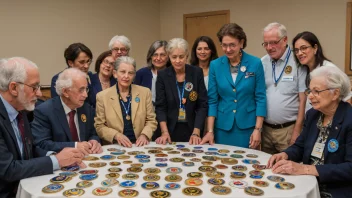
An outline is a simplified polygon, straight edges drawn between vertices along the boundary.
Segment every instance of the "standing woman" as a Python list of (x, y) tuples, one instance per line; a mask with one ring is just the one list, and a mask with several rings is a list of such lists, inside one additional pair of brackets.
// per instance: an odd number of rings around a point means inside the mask
[(89, 101), (89, 102), (95, 109), (96, 103), (96, 94), (101, 91), (106, 89), (116, 84), (116, 79), (113, 77), (114, 59), (111, 51), (106, 51), (99, 55), (99, 56), (96, 61), (95, 65), (95, 69), (96, 73), (91, 76), (91, 86), (92, 90), (90, 90), (92, 96)]
[[(134, 79), (134, 84), (146, 87), (150, 89), (152, 93), (152, 99), (153, 105), (155, 104), (156, 94), (156, 83), (158, 72), (158, 71), (167, 67), (171, 65), (171, 64), (167, 55), (166, 51), (167, 41), (162, 40), (158, 40), (153, 43), (150, 47), (148, 51), (147, 58), (147, 66), (142, 68), (141, 69), (137, 71), (135, 81)], [(153, 135), (152, 140), (155, 141), (155, 139), (161, 135), (160, 128), (159, 124), (158, 127), (156, 131), (155, 131)]]
[(204, 80), (202, 70), (198, 67), (193, 66), (186, 64), (189, 52), (188, 51), (188, 42), (181, 38), (175, 38), (170, 40), (166, 48), (172, 66), (158, 72), (158, 76), (156, 84), (156, 100), (155, 104), (157, 119), (159, 122), (161, 130), (161, 136), (156, 139), (156, 143), (161, 144), (171, 143), (171, 141), (178, 142), (188, 142), (191, 144), (199, 144), (201, 140), (201, 132), (203, 128), (207, 112), (207, 92), (205, 88)]
[(223, 26), (217, 34), (225, 55), (211, 62), (209, 74), (209, 85), (208, 96), (209, 100), (208, 123), (208, 130), (201, 143), (202, 144), (208, 142), (212, 145), (215, 135), (215, 142), (219, 144), (223, 144), (244, 147), (257, 148), (261, 141), (261, 133), (263, 121), (266, 114), (266, 90), (264, 76), (263, 66), (260, 59), (249, 54), (243, 51), (247, 44), (246, 34), (240, 26), (234, 23), (230, 23)]
[(165, 49), (167, 45), (167, 41), (159, 40), (153, 43), (150, 47), (148, 51), (147, 58), (147, 67), (144, 67), (138, 70), (136, 74), (136, 79), (135, 77), (134, 84), (135, 84), (149, 88), (151, 90), (152, 94), (153, 103), (155, 103), (156, 93), (155, 85), (157, 79), (158, 71), (167, 67), (170, 66), (169, 58), (168, 57)]
[(199, 36), (195, 41), (192, 48), (190, 64), (195, 66), (199, 66), (203, 71), (204, 79), (206, 88), (208, 91), (208, 82), (209, 76), (208, 76), (210, 61), (211, 61), (218, 58), (217, 51), (215, 45), (213, 41), (210, 37), (206, 36)]
[[(294, 49), (295, 57), (296, 62), (301, 64), (302, 65), (307, 67), (308, 69), (306, 80), (306, 86), (309, 87), (310, 79), (310, 78), (309, 74), (314, 70), (322, 66), (332, 66), (337, 67), (327, 58), (326, 58), (323, 52), (323, 49), (318, 39), (314, 33), (306, 31), (305, 31), (296, 35), (292, 42), (292, 45)], [(313, 107), (310, 103), (310, 100), (307, 100), (306, 105), (306, 112)], [(349, 100), (351, 96), (347, 96), (344, 100), (345, 101)]]

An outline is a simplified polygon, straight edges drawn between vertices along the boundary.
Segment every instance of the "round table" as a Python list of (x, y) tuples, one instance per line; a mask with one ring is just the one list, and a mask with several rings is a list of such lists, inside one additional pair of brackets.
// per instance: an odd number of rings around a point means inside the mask
[[(261, 151), (225, 145), (216, 144), (214, 145), (201, 145), (203, 153), (196, 153), (196, 157), (206, 161), (201, 157), (205, 156), (205, 152), (213, 152), (217, 149), (225, 149), (229, 150), (228, 157), (237, 150), (245, 151), (242, 158), (237, 159), (239, 165), (247, 165), (246, 178), (242, 179), (248, 183), (248, 186), (253, 186), (261, 189), (265, 192), (261, 197), (278, 197), (313, 198), (320, 197), (317, 181), (314, 176), (300, 176), (278, 175), (285, 178), (286, 181), (294, 184), (296, 188), (289, 190), (281, 190), (274, 187), (276, 183), (268, 180), (266, 176), (274, 175), (270, 169), (263, 170), (265, 173), (261, 180), (268, 181), (269, 187), (258, 187), (253, 184), (254, 179), (250, 178), (249, 171), (254, 170), (251, 164), (243, 164), (242, 159), (254, 159), (265, 165), (270, 157), (270, 155)], [(20, 181), (17, 197), (22, 198), (57, 197), (63, 197), (63, 191), (73, 188), (76, 188), (76, 184), (80, 181), (79, 174), (70, 181), (63, 184), (65, 188), (59, 192), (51, 194), (46, 194), (42, 192), (42, 188), (50, 183), (50, 179), (58, 175), (63, 171), (59, 170), (53, 174), (24, 179)], [(130, 164), (124, 164), (123, 160), (129, 160), (135, 163), (139, 163), (135, 156), (130, 155), (130, 159), (99, 160), (95, 161), (85, 161), (87, 168), (80, 170), (97, 169), (99, 177), (93, 181), (93, 186), (84, 189), (86, 193), (81, 197), (98, 197), (91, 192), (98, 187), (102, 187), (101, 182), (106, 179), (105, 175), (109, 173), (107, 169), (113, 167), (109, 165), (109, 161), (116, 161), (121, 162), (121, 165), (115, 166), (123, 169), (119, 172), (120, 176), (117, 180), (121, 183), (125, 181), (122, 177), (123, 174), (128, 173), (126, 169), (130, 167)], [(182, 143), (163, 145), (158, 145), (152, 142), (144, 147), (138, 147), (126, 148), (116, 145), (111, 145), (103, 146), (103, 154), (94, 154), (90, 155), (99, 157), (103, 155), (108, 155), (111, 153), (106, 149), (111, 148), (123, 149), (126, 150), (126, 154), (131, 151), (144, 151), (146, 155), (150, 155), (150, 162), (144, 163), (142, 169), (156, 167), (156, 163), (154, 154), (148, 154), (148, 147), (158, 147), (162, 148), (171, 147), (175, 150), (180, 151), (180, 154), (168, 154), (168, 159), (175, 157), (180, 157), (189, 162), (192, 157), (182, 157), (183, 151), (178, 150), (177, 146), (182, 145), (191, 150), (200, 145), (189, 145), (188, 143)], [(161, 171), (159, 174), (160, 178), (157, 182), (160, 186), (157, 190), (165, 190), (164, 185), (169, 182), (165, 181), (165, 176), (170, 175), (165, 171), (169, 167), (179, 167), (183, 171), (179, 174), (183, 180), (177, 183), (181, 185), (181, 189), (167, 191), (171, 193), (171, 197), (189, 197), (182, 193), (182, 189), (188, 186), (184, 183), (187, 178), (187, 173), (192, 172), (201, 172), (197, 169), (202, 166), (201, 162), (194, 162), (196, 166), (186, 167), (181, 164), (183, 163), (173, 162), (167, 160), (168, 167), (160, 167)], [(226, 181), (224, 185), (231, 188), (232, 192), (227, 195), (218, 195), (211, 192), (212, 185), (207, 183), (208, 178), (203, 171), (203, 184), (198, 187), (204, 192), (199, 197), (253, 197), (246, 194), (243, 189), (230, 187), (229, 182), (234, 180), (230, 178), (230, 173), (236, 171), (231, 168), (234, 165), (228, 165), (227, 169), (216, 170), (225, 174), (224, 180)], [(142, 177), (146, 175), (144, 171), (137, 173), (139, 177), (136, 181), (136, 186), (131, 188), (139, 192), (139, 197), (150, 197), (150, 192), (154, 191), (141, 188), (141, 184), (145, 182)], [(123, 189), (120, 185), (111, 186), (113, 192), (103, 197), (119, 197), (118, 192)], [(87, 165), (92, 162), (105, 162), (108, 164), (104, 167), (98, 168), (92, 168)], [(248, 154), (254, 154), (258, 156), (257, 158), (249, 158), (245, 156)], [(216, 160), (211, 166), (221, 164), (221, 160)], [(167, 154), (168, 151), (162, 151)], [(217, 156), (221, 158), (226, 156)]]

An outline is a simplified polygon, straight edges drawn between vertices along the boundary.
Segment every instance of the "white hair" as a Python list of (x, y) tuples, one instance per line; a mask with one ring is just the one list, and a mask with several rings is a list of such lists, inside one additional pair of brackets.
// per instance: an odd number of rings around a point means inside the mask
[(278, 36), (281, 38), (285, 36), (287, 36), (287, 30), (285, 26), (277, 22), (275, 22), (268, 24), (263, 30), (263, 35), (265, 31), (266, 32), (270, 31), (274, 29), (276, 29), (278, 33)]
[(72, 87), (73, 81), (73, 79), (82, 78), (87, 78), (87, 74), (76, 68), (67, 68), (62, 72), (60, 73), (56, 82), (55, 88), (58, 95), (60, 96), (62, 95), (62, 91), (64, 88), (68, 88)]
[(131, 57), (126, 56), (122, 56), (120, 57), (115, 61), (114, 68), (117, 71), (118, 70), (120, 65), (123, 63), (133, 65), (134, 69), (135, 72), (136, 70), (136, 61)]
[(38, 68), (36, 64), (29, 60), (25, 58), (21, 57), (11, 57), (13, 58), (8, 58), (0, 59), (0, 90), (3, 91), (7, 91), (11, 82), (17, 82), (24, 83), (27, 77), (26, 67), (29, 67)]
[(118, 36), (120, 35), (117, 35), (115, 36), (110, 40), (109, 45), (109, 49), (112, 50), (114, 44), (117, 42), (121, 43), (123, 45), (129, 50), (131, 49), (131, 43), (130, 41), (126, 36), (122, 35)]
[(187, 55), (188, 55), (188, 50), (189, 46), (187, 41), (181, 38), (174, 38), (170, 40), (167, 45), (166, 48), (167, 53), (171, 53), (176, 49), (180, 49), (184, 50)]
[(351, 86), (350, 81), (348, 76), (337, 67), (333, 66), (323, 66), (313, 70), (310, 74), (311, 79), (315, 78), (316, 77), (322, 77), (325, 79), (327, 87), (333, 89), (339, 89), (340, 91), (340, 99), (342, 99), (346, 97), (350, 94)]

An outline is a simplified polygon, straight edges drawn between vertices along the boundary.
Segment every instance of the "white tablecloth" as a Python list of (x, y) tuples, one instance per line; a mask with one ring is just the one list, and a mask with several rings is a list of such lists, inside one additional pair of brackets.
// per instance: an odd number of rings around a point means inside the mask
[[(274, 187), (276, 183), (268, 180), (266, 176), (275, 175), (269, 170), (264, 170), (265, 174), (262, 180), (270, 182), (268, 187), (258, 187), (265, 192), (261, 197), (274, 197), (281, 198), (285, 197), (300, 198), (313, 198), (320, 197), (317, 181), (314, 176), (295, 176), (279, 175), (286, 179), (286, 181), (294, 184), (295, 188), (291, 190), (281, 190)], [(59, 170), (54, 172), (54, 174), (35, 177), (21, 180), (18, 191), (17, 197), (20, 198), (64, 197), (62, 193), (67, 189), (76, 188), (76, 185), (80, 180), (78, 175), (72, 178), (72, 180), (64, 184), (64, 189), (58, 193), (50, 194), (46, 194), (42, 192), (42, 188), (50, 183), (50, 179), (63, 171)], [(160, 189), (164, 190), (164, 185), (169, 182), (165, 181), (165, 176), (169, 174), (165, 170), (169, 167), (180, 167), (183, 171), (180, 175), (183, 179), (179, 183), (182, 188), (175, 190), (166, 190), (171, 193), (171, 197), (188, 197), (181, 192), (183, 188), (188, 187), (184, 182), (187, 177), (187, 173), (192, 172), (199, 172), (198, 167), (202, 166), (201, 162), (195, 162), (195, 166), (191, 167), (182, 166), (182, 163), (176, 163), (167, 161), (168, 167), (161, 168), (161, 174), (159, 172), (160, 180), (156, 182), (160, 184)], [(215, 147), (219, 149), (227, 149), (231, 151), (228, 155), (233, 154), (234, 150), (245, 150), (244, 158), (238, 160), (238, 165), (246, 165), (248, 170), (245, 172), (247, 176), (244, 180), (249, 183), (247, 185), (257, 187), (253, 183), (254, 179), (249, 178), (249, 171), (254, 170), (250, 164), (243, 164), (242, 159), (253, 159), (253, 158), (247, 158), (245, 154), (255, 154), (260, 157), (254, 159), (258, 160), (262, 164), (266, 164), (271, 155), (260, 151), (218, 144), (213, 146), (207, 145), (201, 145), (206, 153), (210, 147)], [(208, 178), (203, 172), (203, 184), (197, 187), (204, 191), (200, 197), (253, 197), (246, 194), (243, 189), (233, 188), (231, 194), (225, 195), (219, 195), (213, 194), (210, 190), (212, 186), (207, 183)], [(93, 181), (93, 186), (84, 189), (86, 193), (81, 197), (98, 197), (92, 194), (93, 189), (101, 186), (101, 182), (106, 179), (105, 175), (109, 172), (107, 169), (111, 167), (108, 160), (100, 160), (96, 161), (85, 161), (87, 165), (91, 162), (107, 162), (107, 166), (100, 168), (94, 168), (88, 167), (85, 169), (98, 169), (99, 177)], [(107, 148), (117, 148), (126, 150), (126, 154), (130, 151), (142, 151), (151, 156), (149, 163), (144, 163), (143, 169), (151, 167), (155, 167), (156, 162), (154, 154), (148, 154), (148, 150), (140, 147), (124, 148), (117, 145), (104, 146), (104, 153), (95, 156), (110, 154)], [(150, 197), (151, 190), (145, 190), (140, 185), (145, 182), (142, 177), (146, 175), (143, 171), (138, 174), (140, 179), (134, 180), (138, 184), (132, 189), (139, 190), (139, 197)], [(229, 169), (219, 169), (217, 170), (226, 174), (223, 179), (227, 182), (223, 185), (230, 187), (228, 183), (232, 180), (230, 177), (230, 172), (233, 172), (232, 165), (227, 165)], [(125, 181), (122, 177), (123, 174), (127, 173), (127, 169), (131, 164), (123, 164), (121, 159), (115, 159), (111, 161), (117, 161), (121, 162), (121, 166), (115, 166), (123, 169), (123, 171), (119, 172), (120, 176), (117, 180), (120, 182)], [(112, 186), (113, 192), (105, 197), (119, 197), (118, 192), (123, 189), (118, 185)], [(175, 145), (157, 145), (152, 141), (147, 147), (174, 147), (174, 150), (178, 150)], [(169, 154), (168, 158), (177, 157), (181, 157), (189, 161), (190, 158), (180, 156), (183, 152), (179, 154)], [(192, 151), (194, 145), (188, 145), (188, 143), (177, 143), (184, 145)], [(135, 163), (139, 163), (137, 159), (133, 156), (129, 159)], [(196, 157), (202, 159), (203, 153), (196, 153)], [(212, 166), (222, 163), (218, 159)]]

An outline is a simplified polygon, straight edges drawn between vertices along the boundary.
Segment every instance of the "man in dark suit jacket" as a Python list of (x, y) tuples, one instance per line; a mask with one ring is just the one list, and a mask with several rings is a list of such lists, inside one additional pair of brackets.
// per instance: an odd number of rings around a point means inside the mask
[(34, 139), (34, 144), (40, 148), (57, 152), (66, 147), (75, 147), (82, 151), (85, 155), (92, 153), (101, 153), (102, 151), (99, 138), (94, 127), (94, 109), (88, 104), (84, 102), (87, 97), (88, 86), (87, 88), (86, 74), (83, 72), (75, 68), (70, 68), (63, 71), (59, 76), (56, 82), (56, 88), (59, 96), (48, 100), (37, 107), (34, 112), (34, 119), (32, 123), (32, 128)]
[(0, 60), (0, 152), (0, 197), (15, 197), (17, 187), (20, 180), (25, 178), (49, 174), (61, 167), (71, 165), (77, 163), (83, 166), (81, 159), (85, 156), (78, 149), (68, 148), (55, 155), (48, 156), (53, 153), (34, 146), (31, 132), (27, 118), (23, 110), (33, 111), (37, 97), (41, 97), (40, 86), (40, 82), (39, 73), (36, 65), (27, 59), (16, 57), (14, 58)]

